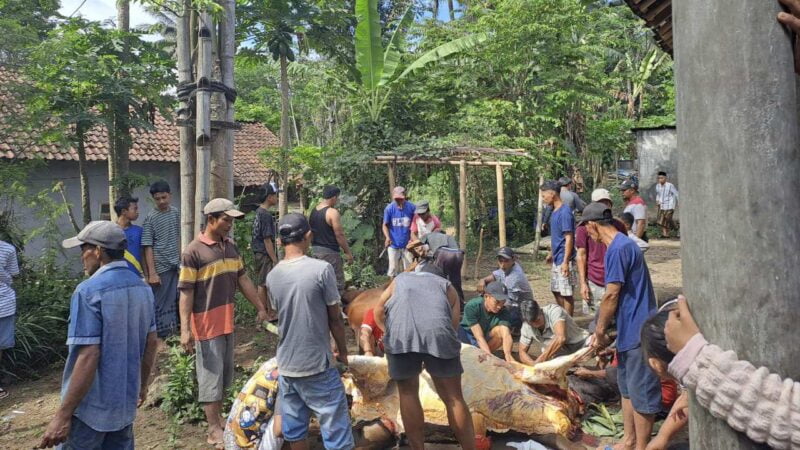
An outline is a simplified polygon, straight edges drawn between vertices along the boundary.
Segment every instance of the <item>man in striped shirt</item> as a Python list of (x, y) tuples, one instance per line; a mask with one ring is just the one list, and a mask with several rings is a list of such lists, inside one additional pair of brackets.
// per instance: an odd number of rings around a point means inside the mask
[(674, 185), (667, 181), (667, 175), (665, 171), (660, 171), (657, 178), (658, 182), (655, 187), (656, 191), (656, 202), (658, 206), (658, 211), (657, 222), (661, 228), (662, 234), (662, 238), (669, 238), (669, 231), (676, 228), (673, 217), (678, 198), (678, 192)]
[(171, 193), (169, 184), (162, 180), (151, 184), (150, 193), (156, 205), (155, 209), (144, 218), (141, 244), (144, 250), (144, 267), (146, 281), (152, 286), (155, 299), (155, 307), (158, 337), (163, 340), (175, 332), (178, 324), (177, 303), (178, 292), (177, 288), (180, 259), (180, 212), (171, 205)]
[[(15, 292), (11, 286), (12, 282), (12, 278), (19, 274), (19, 270), (16, 250), (14, 246), (4, 241), (0, 240), (0, 359), (2, 359), (2, 354), (4, 349), (14, 348), (15, 342), (15, 325), (16, 303)], [(8, 396), (8, 392), (0, 386), (0, 399), (4, 398)]]
[(232, 227), (234, 219), (244, 216), (230, 200), (218, 198), (210, 201), (203, 209), (207, 222), (204, 231), (186, 247), (182, 256), (179, 286), (180, 294), (181, 344), (186, 352), (196, 352), (196, 367), (198, 383), (198, 400), (203, 406), (208, 424), (208, 443), (214, 445), (221, 444), (224, 426), (220, 416), (223, 398), (233, 379), (234, 363), (234, 297), (238, 286), (244, 295), (257, 309), (259, 323), (267, 320), (266, 307), (253, 283), (246, 274), (242, 260), (234, 243), (228, 236)]

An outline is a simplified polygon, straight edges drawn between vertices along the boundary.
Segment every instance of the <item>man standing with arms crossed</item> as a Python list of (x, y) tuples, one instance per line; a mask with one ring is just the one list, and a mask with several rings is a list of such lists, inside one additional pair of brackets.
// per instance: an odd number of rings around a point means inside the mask
[(590, 238), (607, 246), (605, 258), (605, 270), (606, 292), (601, 304), (592, 345), (599, 351), (609, 345), (610, 339), (607, 334), (612, 318), (616, 315), (618, 364), (618, 383), (622, 399), (624, 430), (623, 447), (645, 450), (651, 434), (655, 416), (661, 409), (661, 385), (657, 376), (650, 368), (641, 351), (640, 333), (643, 324), (656, 309), (656, 299), (649, 273), (643, 254), (634, 242), (614, 227), (611, 210), (606, 204), (595, 202), (584, 208), (583, 219)]
[(278, 234), (285, 251), (285, 258), (268, 274), (269, 297), (278, 313), (279, 340), (277, 354), (279, 378), (279, 399), (282, 417), (282, 434), (293, 450), (309, 448), (306, 441), (311, 413), (315, 415), (319, 422), (325, 449), (351, 449), (354, 444), (346, 395), (330, 346), (331, 334), (338, 350), (337, 360), (346, 367), (348, 355), (340, 305), (340, 297), (333, 268), (329, 263), (306, 256), (312, 239), (310, 225), (302, 214), (290, 213), (279, 220)]
[(353, 256), (348, 244), (341, 222), (341, 215), (335, 207), (339, 200), (340, 190), (337, 186), (326, 186), (323, 190), (323, 200), (311, 213), (309, 219), (311, 229), (313, 233), (312, 250), (315, 258), (328, 262), (333, 268), (336, 276), (337, 286), (341, 295), (345, 289), (345, 283), (342, 257), (340, 251), (344, 252), (349, 264), (353, 264)]
[[(388, 271), (387, 275), (393, 277), (407, 268), (412, 262), (411, 252), (407, 251), (406, 247), (410, 239), (410, 227), (416, 208), (413, 203), (406, 201), (405, 190), (402, 186), (398, 186), (393, 189), (392, 196), (393, 202), (387, 205), (384, 211), (383, 225), (382, 227), (389, 260)], [(402, 259), (402, 270), (398, 263)]]
[(124, 255), (126, 240), (123, 230), (111, 221), (95, 221), (89, 223), (77, 236), (63, 241), (64, 248), (80, 247), (83, 266), (89, 278), (78, 285), (71, 299), (67, 343), (69, 351), (64, 371), (60, 406), (46, 429), (38, 448), (47, 448), (64, 442), (67, 449), (134, 449), (133, 424), (138, 406), (143, 403), (147, 395), (151, 368), (155, 360), (157, 344), (153, 294), (146, 284), (128, 268)]
[(205, 230), (187, 246), (183, 253), (179, 285), (180, 293), (181, 345), (187, 353), (196, 352), (196, 366), (198, 385), (198, 401), (202, 403), (208, 425), (207, 443), (218, 446), (223, 440), (224, 421), (221, 417), (222, 400), (233, 380), (234, 366), (234, 297), (238, 286), (247, 300), (257, 309), (259, 324), (267, 319), (267, 313), (255, 287), (245, 272), (242, 260), (234, 242), (228, 237), (234, 220), (244, 216), (229, 199), (217, 198), (208, 202), (203, 209), (206, 220)]
[(174, 333), (177, 329), (178, 323), (177, 287), (178, 283), (178, 270), (180, 263), (180, 212), (171, 205), (171, 192), (169, 184), (162, 180), (154, 183), (150, 187), (150, 193), (156, 205), (156, 209), (152, 210), (144, 219), (141, 245), (144, 250), (144, 265), (146, 281), (150, 284), (153, 289), (155, 300), (156, 322), (158, 330), (158, 337), (162, 340)]
[(275, 313), (270, 308), (267, 298), (266, 276), (278, 261), (278, 256), (275, 237), (276, 233), (275, 219), (269, 209), (278, 204), (278, 194), (271, 184), (265, 183), (261, 190), (259, 197), (260, 204), (257, 209), (253, 224), (251, 247), (253, 251), (257, 275), (256, 282), (259, 295), (267, 309), (269, 320), (276, 320)]
[(565, 309), (570, 316), (574, 316), (574, 303), (573, 292), (575, 284), (575, 270), (572, 262), (574, 257), (574, 238), (575, 222), (573, 213), (569, 207), (562, 202), (559, 193), (561, 186), (557, 181), (548, 181), (540, 187), (543, 201), (554, 208), (550, 219), (551, 241), (551, 250), (545, 261), (552, 264), (551, 270), (550, 287), (558, 305)]

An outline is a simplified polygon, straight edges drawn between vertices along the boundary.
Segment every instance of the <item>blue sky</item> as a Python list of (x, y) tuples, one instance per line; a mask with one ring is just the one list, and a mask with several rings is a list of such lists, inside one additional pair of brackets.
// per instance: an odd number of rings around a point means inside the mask
[[(113, 0), (87, 0), (75, 15), (79, 15), (89, 20), (103, 21), (109, 19), (116, 20), (116, 2)], [(135, 27), (140, 25), (153, 23), (154, 19), (146, 13), (141, 4), (131, 2), (131, 26)], [(66, 16), (71, 14), (81, 5), (82, 0), (61, 0), (61, 6), (60, 13)]]

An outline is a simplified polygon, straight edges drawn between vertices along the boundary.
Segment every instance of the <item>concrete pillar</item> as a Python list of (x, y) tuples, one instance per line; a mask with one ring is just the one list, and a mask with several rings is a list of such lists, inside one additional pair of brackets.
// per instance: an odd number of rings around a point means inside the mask
[[(740, 357), (786, 377), (800, 379), (800, 349), (795, 334), (800, 320), (800, 250), (800, 155), (798, 151), (798, 120), (795, 78), (789, 37), (774, 19), (779, 11), (777, 1), (753, 0), (681, 0), (672, 2), (675, 36), (678, 148), (682, 185), (680, 205), (684, 289), (698, 323), (709, 341), (736, 352)], [(746, 449), (759, 447), (694, 403), (689, 425), (693, 449)]]

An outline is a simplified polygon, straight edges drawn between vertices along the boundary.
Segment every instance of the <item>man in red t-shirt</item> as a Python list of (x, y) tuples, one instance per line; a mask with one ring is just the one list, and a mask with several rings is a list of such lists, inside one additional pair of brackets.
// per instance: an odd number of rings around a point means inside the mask
[(384, 350), (382, 338), (384, 333), (382, 329), (377, 324), (374, 317), (374, 309), (369, 309), (364, 316), (360, 330), (359, 337), (359, 344), (365, 356), (383, 356)]
[[(584, 302), (584, 314), (590, 314), (592, 306), (599, 307), (599, 305), (593, 305), (593, 301), (601, 301), (605, 293), (605, 274), (604, 261), (606, 250), (606, 245), (600, 242), (596, 242), (588, 237), (585, 225), (581, 224), (577, 227), (575, 235), (575, 246), (577, 250), (577, 258), (578, 274), (581, 291), (581, 296)], [(599, 188), (592, 192), (592, 202), (600, 202), (606, 204), (610, 209), (613, 205), (609, 193), (606, 189)], [(618, 220), (614, 220), (614, 225), (622, 234), (627, 234), (624, 224)]]

